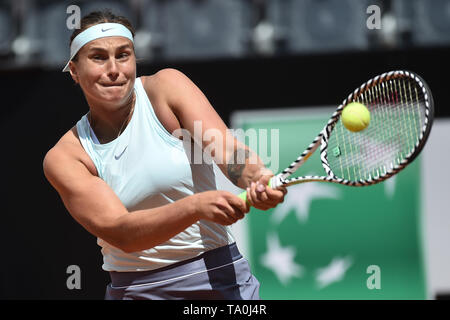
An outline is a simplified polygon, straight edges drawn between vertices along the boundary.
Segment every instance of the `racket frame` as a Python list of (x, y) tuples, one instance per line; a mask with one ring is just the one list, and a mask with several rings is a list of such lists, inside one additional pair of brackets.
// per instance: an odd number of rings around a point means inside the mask
[[(280, 173), (272, 177), (270, 181), (270, 185), (273, 189), (279, 186), (287, 186), (311, 181), (328, 182), (336, 183), (349, 186), (367, 186), (379, 183), (391, 177), (399, 172), (403, 169), (416, 158), (423, 148), (431, 130), (432, 124), (434, 117), (434, 101), (429, 87), (421, 77), (414, 73), (409, 71), (398, 70), (384, 73), (373, 78), (363, 84), (352, 92), (339, 106), (335, 111), (326, 125), (319, 134), (302, 154), (288, 167)], [(383, 82), (398, 78), (409, 78), (415, 81), (422, 90), (425, 104), (425, 120), (417, 143), (411, 151), (401, 162), (388, 169), (384, 174), (355, 181), (347, 180), (336, 176), (331, 169), (327, 159), (329, 138), (332, 131), (339, 120), (343, 109), (349, 103), (355, 101), (363, 93), (367, 90)], [(293, 178), (287, 178), (300, 168), (317, 149), (320, 144), (320, 157), (322, 166), (326, 173), (326, 176), (305, 176)]]

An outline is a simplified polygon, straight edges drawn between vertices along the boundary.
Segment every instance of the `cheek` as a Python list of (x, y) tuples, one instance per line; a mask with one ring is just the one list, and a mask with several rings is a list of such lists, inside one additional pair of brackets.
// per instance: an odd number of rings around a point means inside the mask
[(94, 98), (99, 98), (104, 96), (104, 94), (102, 90), (98, 85), (99, 80), (101, 79), (102, 73), (97, 73), (92, 69), (88, 71), (90, 72), (81, 73), (79, 78), (80, 80), (79, 84), (82, 90), (87, 97)]
[(92, 68), (80, 70), (79, 75), (79, 80), (86, 86), (91, 86), (101, 78), (102, 74), (102, 70), (96, 70), (98, 69), (94, 67)]
[(133, 54), (130, 58), (123, 66), (122, 72), (128, 77), (132, 77), (136, 75), (136, 68), (137, 70), (136, 63), (136, 59)]
[(136, 65), (135, 63), (128, 66), (125, 68), (124, 73), (125, 74), (127, 78), (135, 78), (136, 76)]

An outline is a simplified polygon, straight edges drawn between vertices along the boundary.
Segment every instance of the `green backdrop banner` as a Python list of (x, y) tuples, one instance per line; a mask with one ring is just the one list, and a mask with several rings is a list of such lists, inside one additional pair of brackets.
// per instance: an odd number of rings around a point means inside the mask
[[(263, 212), (253, 208), (247, 217), (249, 257), (253, 271), (261, 283), (261, 298), (266, 299), (426, 299), (426, 293), (420, 220), (421, 214), (421, 163), (420, 158), (392, 179), (374, 186), (358, 188), (320, 182), (305, 183), (290, 187), (284, 203), (271, 210)], [(270, 150), (273, 163), (279, 162), (278, 171), (282, 170), (300, 155), (326, 123), (331, 112), (289, 114), (285, 118), (282, 114), (246, 113), (235, 115), (234, 128), (255, 129), (258, 134), (266, 132), (267, 143), (278, 144), (277, 149)], [(324, 175), (317, 151), (299, 171), (297, 175)], [(270, 130), (278, 130), (278, 135), (270, 135)], [(275, 160), (275, 152), (280, 156)]]

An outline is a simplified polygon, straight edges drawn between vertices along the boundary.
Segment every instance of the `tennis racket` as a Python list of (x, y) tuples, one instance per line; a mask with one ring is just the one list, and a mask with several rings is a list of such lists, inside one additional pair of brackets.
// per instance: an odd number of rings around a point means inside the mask
[[(300, 183), (316, 181), (336, 183), (351, 186), (370, 186), (381, 182), (398, 173), (416, 158), (423, 148), (431, 130), (434, 114), (434, 107), (433, 100), (430, 90), (424, 80), (414, 73), (407, 71), (391, 71), (377, 76), (363, 84), (349, 95), (336, 110), (324, 128), (303, 153), (288, 167), (280, 173), (272, 177), (269, 183), (269, 187), (289, 186)], [(363, 104), (369, 109), (371, 118), (369, 126), (360, 132), (352, 132), (346, 129), (341, 120), (341, 114), (344, 108), (351, 102), (358, 102)], [(319, 146), (321, 163), (326, 175), (322, 176), (305, 176), (288, 178), (303, 165)], [(238, 196), (247, 201), (247, 195), (245, 190)]]

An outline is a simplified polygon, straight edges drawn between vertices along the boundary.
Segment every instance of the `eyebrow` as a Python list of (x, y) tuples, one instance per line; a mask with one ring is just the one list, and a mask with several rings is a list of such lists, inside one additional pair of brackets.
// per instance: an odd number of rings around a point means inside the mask
[[(89, 51), (108, 51), (104, 48), (100, 47), (93, 47), (89, 48)], [(124, 44), (124, 45), (117, 47), (116, 50), (120, 50), (128, 48), (131, 49), (131, 48), (130, 44)]]

